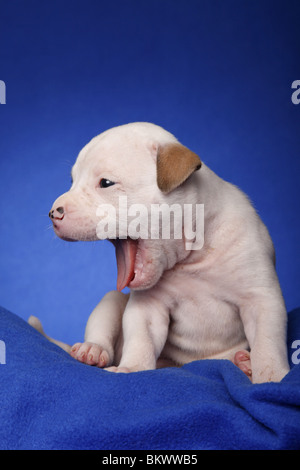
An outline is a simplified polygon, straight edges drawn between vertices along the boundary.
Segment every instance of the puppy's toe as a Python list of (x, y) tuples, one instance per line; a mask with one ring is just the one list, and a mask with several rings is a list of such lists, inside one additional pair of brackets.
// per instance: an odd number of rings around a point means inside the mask
[(83, 343), (77, 343), (73, 345), (71, 349), (70, 354), (73, 358), (77, 359), (77, 354), (82, 344)]
[(87, 354), (90, 348), (90, 345), (87, 343), (77, 343), (72, 346), (71, 351), (70, 353), (72, 357), (81, 362), (83, 362), (85, 363), (87, 359)]
[(250, 381), (252, 377), (251, 361), (249, 352), (245, 350), (241, 350), (236, 353), (234, 357), (234, 364), (249, 377)]
[(94, 365), (99, 367), (102, 368), (109, 364), (109, 356), (107, 352), (108, 351), (103, 350), (99, 345), (92, 343), (91, 347), (90, 348), (87, 353), (87, 356), (86, 363), (90, 365)]
[(101, 354), (100, 352), (97, 366), (102, 368), (107, 366), (110, 362), (110, 358), (108, 352), (104, 350), (101, 350)]

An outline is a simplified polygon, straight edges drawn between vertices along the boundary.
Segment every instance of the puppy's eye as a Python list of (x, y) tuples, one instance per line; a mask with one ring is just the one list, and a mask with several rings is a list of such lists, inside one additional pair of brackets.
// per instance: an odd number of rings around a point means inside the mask
[(106, 188), (111, 186), (115, 184), (115, 183), (105, 178), (103, 178), (101, 179), (99, 184), (100, 188)]

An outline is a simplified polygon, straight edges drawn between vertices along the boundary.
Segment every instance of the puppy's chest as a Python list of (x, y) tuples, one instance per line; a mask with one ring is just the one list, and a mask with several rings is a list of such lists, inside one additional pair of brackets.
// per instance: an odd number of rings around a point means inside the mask
[(233, 305), (212, 296), (203, 294), (203, 296), (197, 295), (193, 297), (186, 297), (178, 302), (170, 308), (169, 312), (170, 316), (169, 330), (170, 334), (174, 334), (182, 337), (191, 339), (195, 337), (200, 337), (204, 338), (211, 337), (218, 335), (223, 336), (226, 328), (231, 329), (233, 324), (239, 318), (238, 309)]
[(212, 356), (227, 349), (237, 341), (241, 340), (244, 335), (242, 326), (237, 307), (223, 296), (222, 289), (207, 280), (192, 276), (173, 276), (172, 282), (162, 284), (160, 294), (169, 309), (169, 315), (170, 321), (167, 341), (164, 353), (167, 357), (171, 357), (179, 363)]

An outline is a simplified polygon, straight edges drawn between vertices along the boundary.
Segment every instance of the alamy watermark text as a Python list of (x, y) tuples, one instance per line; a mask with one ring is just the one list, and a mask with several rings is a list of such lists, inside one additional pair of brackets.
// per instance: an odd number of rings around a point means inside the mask
[(0, 340), (0, 364), (6, 364), (6, 346), (4, 341)]
[(97, 235), (99, 239), (113, 239), (117, 238), (124, 239), (128, 237), (135, 239), (182, 239), (184, 236), (186, 250), (198, 250), (202, 248), (204, 243), (204, 204), (185, 204), (182, 206), (179, 204), (153, 204), (149, 207), (143, 204), (134, 204), (128, 205), (126, 196), (119, 197), (119, 204), (117, 208), (113, 205), (109, 204), (102, 204), (98, 207), (96, 215), (101, 218), (97, 225)]
[(2, 80), (0, 80), (0, 104), (6, 104), (6, 85), (4, 81)]
[(298, 105), (300, 102), (300, 80), (294, 80), (291, 86), (292, 89), (295, 90), (292, 94), (291, 97), (292, 102), (294, 105)]

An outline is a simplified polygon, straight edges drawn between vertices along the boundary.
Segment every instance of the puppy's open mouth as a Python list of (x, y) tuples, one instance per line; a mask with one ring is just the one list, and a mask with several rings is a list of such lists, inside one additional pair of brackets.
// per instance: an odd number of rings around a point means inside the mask
[(117, 280), (117, 290), (122, 291), (126, 287), (130, 286), (130, 284), (134, 279), (136, 275), (136, 260), (138, 248), (138, 240), (134, 240), (130, 238), (125, 239), (119, 239), (109, 240), (114, 244), (116, 251), (116, 256), (118, 273)]

